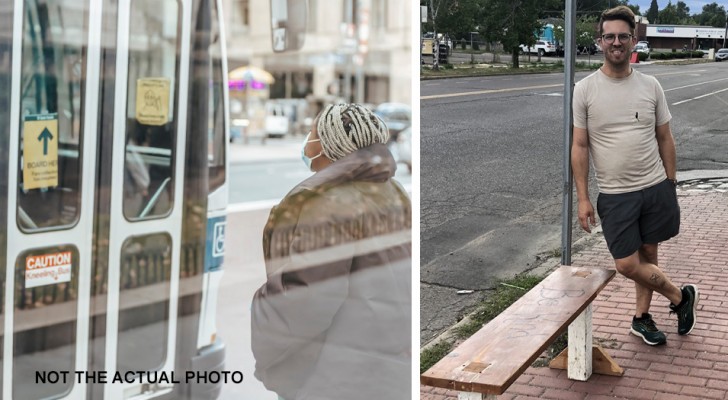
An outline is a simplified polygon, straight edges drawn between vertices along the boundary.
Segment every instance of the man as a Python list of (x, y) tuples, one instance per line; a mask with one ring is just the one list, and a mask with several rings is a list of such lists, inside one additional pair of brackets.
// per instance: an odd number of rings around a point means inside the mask
[(669, 123), (671, 119), (663, 90), (656, 79), (631, 68), (630, 55), (637, 40), (634, 35), (635, 23), (634, 14), (628, 7), (620, 6), (603, 12), (598, 25), (599, 41), (606, 60), (600, 69), (576, 84), (573, 99), (574, 128), (571, 160), (577, 192), (579, 222), (584, 230), (591, 233), (590, 226), (595, 224), (595, 213), (588, 194), (589, 155), (591, 155), (600, 192), (597, 203), (597, 211), (602, 222), (603, 232), (618, 272), (635, 282), (636, 308), (630, 331), (650, 345), (666, 344), (666, 336), (656, 326), (649, 312), (653, 290), (669, 299), (671, 312), (677, 314), (679, 335), (688, 335), (694, 327), (699, 294), (696, 286), (691, 284), (679, 288), (673, 284), (658, 266), (658, 244), (678, 234), (680, 215), (676, 192), (676, 150)]

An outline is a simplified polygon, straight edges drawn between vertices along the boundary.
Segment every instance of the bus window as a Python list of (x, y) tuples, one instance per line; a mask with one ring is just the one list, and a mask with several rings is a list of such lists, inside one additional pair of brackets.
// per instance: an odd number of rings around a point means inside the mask
[(127, 99), (127, 117), (123, 216), (131, 221), (165, 216), (171, 211), (173, 203), (174, 151), (175, 135), (177, 128), (175, 104), (178, 91), (179, 59), (179, 29), (180, 11), (178, 2), (174, 0), (132, 0), (131, 7)]
[(167, 233), (133, 237), (126, 240), (122, 248), (120, 266), (119, 324), (117, 354), (117, 367), (119, 371), (134, 371), (155, 370), (163, 365), (166, 357), (169, 317), (169, 309), (172, 239)]
[(42, 385), (35, 381), (34, 371), (72, 371), (75, 367), (78, 301), (79, 253), (74, 246), (60, 246), (51, 248), (35, 249), (21, 253), (16, 262), (14, 307), (13, 320), (14, 333), (13, 342), (13, 386), (14, 398), (38, 399), (56, 397), (71, 390), (72, 381)]
[[(23, 23), (23, 47), (22, 58), (20, 135), (18, 181), (17, 222), (20, 229), (26, 232), (72, 227), (78, 219), (81, 205), (79, 180), (81, 160), (79, 145), (82, 141), (81, 112), (84, 91), (85, 73), (82, 61), (85, 57), (87, 30), (87, 3), (81, 4), (80, 18), (66, 18), (59, 0), (42, 1), (26, 0), (25, 5), (25, 17)], [(56, 32), (67, 32), (66, 36)]]
[(220, 58), (222, 53), (217, 12), (217, 6), (210, 7), (213, 13), (212, 20), (212, 30), (211, 35), (213, 40), (210, 45), (211, 51), (214, 56), (210, 58), (210, 71), (212, 75), (211, 79), (208, 112), (208, 130), (209, 134), (208, 145), (209, 187), (210, 193), (223, 185), (225, 181), (225, 149), (226, 143), (225, 134), (223, 96), (224, 91), (222, 71), (222, 62)]

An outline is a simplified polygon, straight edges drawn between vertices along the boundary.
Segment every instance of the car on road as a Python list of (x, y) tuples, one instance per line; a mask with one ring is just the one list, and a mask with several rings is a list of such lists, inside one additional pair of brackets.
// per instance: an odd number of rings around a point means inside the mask
[(390, 137), (390, 142), (396, 142), (398, 138), (399, 133), (411, 125), (411, 108), (409, 105), (401, 103), (381, 103), (374, 109), (374, 113), (380, 117), (385, 123), (387, 125)]
[(720, 48), (715, 54), (715, 61), (718, 62), (726, 60), (728, 60), (728, 48)]
[(650, 53), (650, 49), (647, 44), (643, 44), (645, 43), (643, 42), (635, 45), (634, 51), (638, 52), (639, 53), (645, 53), (649, 55)]
[(523, 44), (519, 46), (521, 51), (524, 53), (536, 53), (540, 56), (544, 56), (546, 54), (550, 54), (555, 55), (557, 50), (556, 46), (554, 43), (547, 41), (543, 41), (539, 40), (533, 46), (523, 45)]

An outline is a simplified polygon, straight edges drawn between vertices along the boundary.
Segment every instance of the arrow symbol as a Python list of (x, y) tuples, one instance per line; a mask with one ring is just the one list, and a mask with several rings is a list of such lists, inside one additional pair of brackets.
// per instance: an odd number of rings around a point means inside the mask
[(53, 136), (50, 131), (46, 128), (44, 128), (44, 129), (38, 137), (38, 141), (43, 141), (43, 154), (44, 156), (48, 154), (48, 141), (53, 139)]

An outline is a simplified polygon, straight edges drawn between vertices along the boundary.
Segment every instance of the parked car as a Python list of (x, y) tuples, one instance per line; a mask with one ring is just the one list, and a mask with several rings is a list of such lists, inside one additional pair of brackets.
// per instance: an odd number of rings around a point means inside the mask
[(634, 51), (638, 52), (639, 53), (645, 53), (649, 55), (650, 53), (650, 49), (646, 44), (642, 43), (639, 43), (635, 45)]
[(728, 48), (720, 48), (715, 54), (715, 61), (717, 62), (721, 61), (726, 60), (728, 59)]
[(396, 153), (395, 157), (398, 163), (404, 163), (407, 167), (410, 174), (412, 173), (412, 130), (410, 126), (399, 133), (398, 138), (396, 144)]
[(264, 125), (265, 134), (269, 137), (277, 137), (281, 138), (286, 136), (290, 132), (291, 126), (291, 120), (284, 106), (273, 102), (268, 102), (266, 105), (266, 115)]
[(383, 119), (388, 128), (390, 136), (390, 143), (396, 142), (398, 138), (399, 133), (410, 126), (411, 126), (411, 108), (409, 105), (401, 103), (382, 103), (375, 108), (374, 113)]
[(527, 53), (536, 53), (541, 56), (548, 54), (556, 54), (557, 49), (555, 44), (551, 42), (547, 41), (543, 41), (539, 40), (535, 44), (531, 46), (525, 45), (521, 45), (519, 46), (522, 52)]

